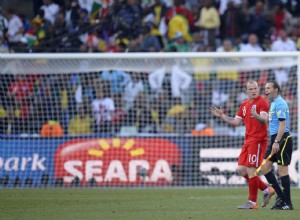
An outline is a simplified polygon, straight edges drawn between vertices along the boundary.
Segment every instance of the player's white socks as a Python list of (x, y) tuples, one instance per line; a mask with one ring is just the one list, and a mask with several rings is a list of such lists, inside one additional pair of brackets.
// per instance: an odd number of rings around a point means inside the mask
[(269, 187), (267, 187), (264, 191), (263, 189), (263, 193), (266, 194), (269, 192)]

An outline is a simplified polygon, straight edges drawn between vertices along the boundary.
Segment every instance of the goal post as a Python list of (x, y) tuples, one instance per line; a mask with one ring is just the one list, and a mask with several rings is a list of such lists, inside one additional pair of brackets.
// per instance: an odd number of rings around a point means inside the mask
[[(238, 62), (234, 62), (236, 68), (245, 71), (249, 71), (280, 67), (289, 67), (297, 65), (298, 52), (262, 52), (258, 53), (248, 52), (209, 52), (201, 53), (197, 52), (183, 53), (175, 53), (166, 52), (162, 53), (87, 53), (56, 53), (46, 54), (32, 53), (24, 54), (20, 53), (16, 54), (0, 54), (1, 66), (1, 73), (11, 72), (28, 74), (29, 73), (42, 74), (53, 73), (57, 72), (64, 73), (77, 72), (81, 71), (86, 72), (100, 71), (114, 69), (119, 69), (129, 71), (155, 71), (160, 64), (166, 67), (170, 67), (175, 64), (179, 65), (185, 70), (191, 73), (196, 71), (201, 72), (224, 70), (230, 70), (232, 67), (232, 58), (240, 58)], [(186, 61), (192, 59), (205, 59), (211, 61), (210, 65), (201, 66), (193, 65), (187, 65)], [(260, 60), (255, 66), (244, 60), (242, 58), (259, 58)], [(285, 62), (278, 63), (278, 59)], [(291, 59), (283, 59), (283, 57)]]
[(0, 187), (38, 187), (43, 186), (54, 187), (58, 186), (73, 187), (184, 187), (195, 186), (228, 187), (246, 185), (245, 180), (236, 174), (237, 159), (244, 137), (244, 126), (233, 128), (211, 116), (209, 109), (211, 105), (222, 106), (229, 116), (235, 116), (238, 107), (246, 97), (242, 87), (249, 78), (258, 81), (262, 94), (264, 85), (268, 80), (275, 79), (282, 85), (284, 98), (288, 101), (291, 117), (291, 130), (295, 143), (290, 171), (292, 184), (300, 188), (300, 150), (298, 137), (300, 137), (299, 106), (300, 100), (299, 89), (300, 81), (299, 76), (300, 52), (263, 52), (259, 53), (235, 52), (208, 52), (206, 53), (125, 53), (19, 54), (0, 54), (0, 125)]

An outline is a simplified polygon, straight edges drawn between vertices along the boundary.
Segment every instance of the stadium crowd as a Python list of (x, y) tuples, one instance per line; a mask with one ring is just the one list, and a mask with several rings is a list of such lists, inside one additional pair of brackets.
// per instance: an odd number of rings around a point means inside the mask
[[(100, 53), (117, 52), (195, 52), (222, 51), (226, 52), (239, 51), (295, 51), (300, 49), (300, 2), (293, 0), (221, 0), (217, 1), (211, 0), (159, 0), (149, 1), (127, 0), (92, 0), (88, 1), (78, 0), (44, 0), (34, 2), (34, 18), (25, 17), (20, 11), (12, 9), (3, 9), (0, 15), (0, 26), (1, 52), (51, 52), (96, 52)], [(60, 129), (56, 135), (71, 134), (82, 134), (119, 132), (125, 127), (134, 127), (138, 132), (155, 133), (190, 133), (194, 135), (211, 135), (228, 133), (215, 129), (214, 122), (210, 120), (209, 108), (212, 104), (224, 107), (227, 114), (234, 115), (239, 105), (244, 99), (243, 84), (250, 74), (255, 75), (261, 86), (269, 79), (277, 79), (283, 88), (283, 95), (289, 102), (294, 119), (292, 125), (295, 131), (297, 125), (296, 78), (296, 68), (258, 71), (254, 73), (236, 71), (199, 74), (189, 74), (174, 66), (170, 73), (162, 69), (150, 73), (130, 72), (115, 70), (91, 73), (77, 73), (61, 75), (1, 75), (0, 103), (1, 133), (7, 134), (30, 133), (39, 133), (45, 136), (50, 135), (43, 131), (43, 125), (55, 126)], [(247, 62), (255, 65), (256, 59), (251, 57)]]

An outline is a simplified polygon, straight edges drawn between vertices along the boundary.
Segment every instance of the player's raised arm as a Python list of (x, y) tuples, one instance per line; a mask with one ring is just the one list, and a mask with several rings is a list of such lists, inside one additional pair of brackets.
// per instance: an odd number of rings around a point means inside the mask
[(215, 106), (211, 106), (210, 110), (213, 115), (221, 119), (225, 122), (232, 126), (239, 126), (241, 124), (242, 120), (242, 118), (238, 117), (237, 116), (233, 118), (234, 117), (230, 117), (224, 114), (223, 110), (220, 106), (220, 108), (218, 108)]

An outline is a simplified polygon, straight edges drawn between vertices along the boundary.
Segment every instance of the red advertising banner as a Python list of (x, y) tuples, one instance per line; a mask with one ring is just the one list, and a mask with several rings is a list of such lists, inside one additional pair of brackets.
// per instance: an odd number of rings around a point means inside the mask
[(67, 142), (59, 146), (55, 154), (54, 164), (55, 170), (55, 179), (62, 178), (65, 185), (71, 184), (75, 177), (80, 180), (80, 185), (87, 185), (93, 180), (96, 186), (128, 186), (153, 185), (169, 185), (176, 184), (180, 181), (181, 159), (181, 153), (179, 147), (175, 144), (166, 140), (158, 138), (103, 138), (99, 139), (78, 139)]

